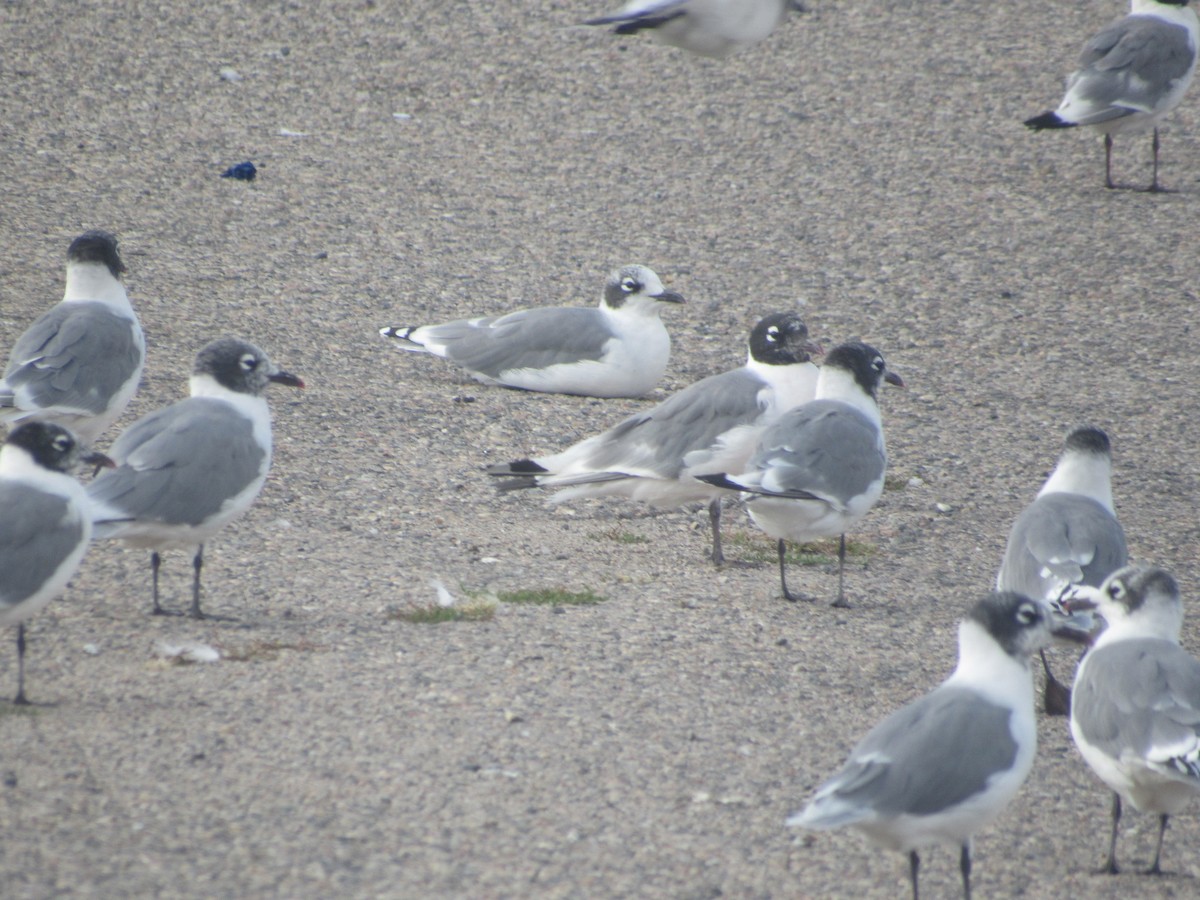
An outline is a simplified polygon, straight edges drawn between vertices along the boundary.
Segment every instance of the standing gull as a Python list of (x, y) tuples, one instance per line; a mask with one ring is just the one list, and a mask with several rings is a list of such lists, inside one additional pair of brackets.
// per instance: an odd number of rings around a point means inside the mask
[(1089, 126), (1104, 134), (1105, 156), (1105, 187), (1115, 188), (1111, 175), (1112, 135), (1121, 132), (1136, 132), (1153, 128), (1153, 178), (1149, 191), (1158, 191), (1159, 122), (1179, 104), (1192, 79), (1200, 46), (1200, 22), (1186, 0), (1132, 0), (1130, 14), (1108, 26), (1084, 45), (1078, 68), (1068, 80), (1066, 93), (1057, 110), (1048, 111), (1024, 121), (1033, 130)]
[(664, 43), (682, 48), (698, 55), (716, 58), (724, 57), (739, 49), (763, 41), (782, 21), (794, 0), (632, 0), (618, 12), (586, 21), (585, 25), (614, 25), (613, 34), (625, 35), (648, 31)]
[[(1014, 521), (996, 581), (997, 590), (1010, 590), (1054, 602), (1072, 585), (1098, 586), (1112, 573), (1127, 563), (1127, 550), (1124, 532), (1115, 516), (1111, 488), (1112, 455), (1109, 437), (1099, 428), (1084, 425), (1069, 432), (1058, 464), (1033, 501)], [(1066, 715), (1069, 711), (1069, 692), (1051, 673), (1044, 651), (1040, 654), (1046, 679), (1044, 706), (1049, 715)]]
[(958, 667), (938, 688), (885, 718), (856, 745), (842, 769), (819, 789), (807, 808), (786, 820), (788, 825), (821, 830), (850, 825), (860, 829), (873, 843), (908, 855), (913, 899), (918, 898), (919, 849), (938, 843), (958, 843), (964, 896), (970, 900), (972, 838), (1009, 804), (1029, 774), (1035, 755), (1037, 739), (1030, 657), (1050, 640), (1053, 619), (1047, 604), (1010, 592), (990, 594), (975, 605), (958, 629)]
[(1066, 605), (1069, 610), (1096, 609), (1108, 625), (1079, 665), (1074, 682), (1070, 729), (1081, 755), (1101, 780), (1113, 790), (1112, 829), (1104, 873), (1117, 874), (1116, 846), (1123, 799), (1139, 811), (1159, 814), (1158, 838), (1153, 862), (1146, 874), (1160, 874), (1161, 850), (1169, 816), (1177, 814), (1200, 792), (1200, 663), (1178, 645), (1183, 616), (1176, 579), (1160, 568), (1128, 566), (1112, 574), (1099, 589), (1080, 587)]
[(191, 617), (201, 618), (200, 590), (204, 543), (222, 527), (247, 511), (262, 488), (270, 465), (272, 449), (270, 413), (264, 393), (270, 382), (303, 388), (301, 379), (274, 366), (263, 351), (244, 340), (220, 339), (204, 347), (197, 356), (190, 382), (190, 397), (139, 419), (120, 434), (110, 451), (118, 466), (100, 475), (87, 489), (95, 509), (95, 537), (121, 539), (132, 546), (152, 548), (153, 613), (162, 614), (158, 589), (160, 549), (195, 547)]
[(137, 389), (144, 363), (145, 347), (143, 332), (119, 277), (126, 270), (119, 256), (116, 237), (104, 231), (88, 231), (72, 241), (67, 252), (66, 283), (63, 301), (40, 316), (14, 343), (0, 386), (0, 418), (14, 423), (31, 420), (52, 421), (72, 429), (82, 442), (91, 443), (121, 415)]
[(821, 366), (814, 400), (792, 409), (764, 431), (745, 470), (726, 469), (720, 474), (702, 475), (699, 479), (718, 487), (745, 493), (747, 509), (757, 525), (777, 540), (781, 584), (784, 598), (790, 601), (813, 598), (790, 593), (786, 584), (785, 541), (808, 542), (819, 538), (840, 536), (838, 594), (833, 606), (847, 607), (844, 590), (845, 533), (877, 503), (883, 489), (887, 458), (877, 393), (882, 382), (903, 386), (900, 376), (889, 370), (881, 354), (867, 343), (851, 342), (832, 349)]
[(394, 339), (399, 349), (435, 354), (463, 366), (481, 383), (534, 391), (601, 397), (639, 397), (653, 390), (664, 373), (670, 353), (670, 338), (659, 316), (665, 304), (684, 303), (682, 295), (665, 290), (658, 276), (646, 266), (635, 265), (618, 268), (608, 277), (598, 308), (564, 307), (526, 309), (498, 317), (483, 317), (425, 326), (391, 326), (380, 329), (380, 335)]
[(35, 421), (16, 426), (0, 449), (0, 627), (17, 624), (18, 690), (13, 702), (23, 705), (28, 704), (24, 688), (25, 622), (63, 592), (87, 550), (92, 531), (89, 503), (82, 485), (71, 475), (80, 462), (111, 466), (111, 460), (100, 454), (82, 454), (76, 439), (68, 430), (57, 424)]
[(695, 501), (708, 501), (712, 534), (712, 558), (719, 566), (724, 561), (720, 536), (720, 506), (723, 492), (696, 479), (703, 474), (740, 466), (749, 458), (761, 429), (790, 408), (814, 397), (818, 371), (810, 356), (822, 349), (809, 340), (807, 328), (797, 314), (789, 312), (766, 315), (750, 332), (748, 360), (743, 367), (709, 377), (688, 386), (651, 410), (633, 415), (616, 426), (552, 456), (520, 460), (488, 468), (489, 475), (513, 478), (500, 488), (563, 487), (553, 502), (582, 497), (621, 496), (659, 506), (676, 506)]

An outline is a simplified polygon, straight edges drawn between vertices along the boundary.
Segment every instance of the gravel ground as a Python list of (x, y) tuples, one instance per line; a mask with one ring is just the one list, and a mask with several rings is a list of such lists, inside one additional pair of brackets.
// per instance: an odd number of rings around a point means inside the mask
[[(1096, 422), (1114, 437), (1116, 501), (1136, 559), (1167, 565), (1190, 597), (1200, 576), (1195, 351), (1200, 134), (1194, 95), (1164, 128), (1163, 195), (1104, 190), (1100, 138), (1084, 133), (1027, 134), (1020, 120), (1055, 104), (1083, 39), (1123, 10), (1118, 2), (969, 4), (814, 0), (761, 45), (721, 63), (571, 24), (608, 9), (597, 0), (346, 2), (6, 1), (0, 5), (0, 347), (60, 296), (66, 243), (89, 226), (118, 232), (149, 347), (145, 380), (126, 421), (183, 396), (193, 353), (214, 336), (247, 336), (309, 382), (307, 392), (275, 391), (275, 468), (255, 508), (208, 545), (205, 607), (234, 622), (151, 618), (146, 553), (97, 545), (62, 599), (30, 623), (29, 712), (0, 707), (0, 882), (4, 896), (891, 897), (906, 893), (906, 865), (848, 833), (804, 835), (782, 825), (876, 719), (937, 683), (953, 665), (956, 620), (991, 583), (1011, 520), (1034, 494), (1073, 423)], [(853, 536), (870, 550), (846, 574), (853, 610), (783, 603), (767, 550), (739, 510), (727, 516), (735, 562), (718, 572), (704, 560), (706, 518), (695, 509), (657, 513), (617, 500), (548, 509), (533, 492), (498, 496), (482, 473), (487, 463), (556, 450), (703, 376), (741, 364), (748, 327), (764, 312), (799, 305), (826, 346), (857, 336), (877, 345), (910, 386), (882, 397), (895, 486)], [(645, 262), (691, 302), (666, 314), (675, 352), (662, 387), (646, 400), (605, 401), (485, 389), (443, 361), (395, 353), (376, 328), (535, 305), (594, 303), (609, 269)], [(1012, 807), (976, 841), (979, 896), (1196, 896), (1200, 826), (1194, 811), (1172, 820), (1162, 879), (1094, 877), (1108, 831), (1108, 798), (1057, 721), (1043, 721), (1036, 769)], [(607, 600), (590, 607), (501, 606), (491, 621), (420, 625), (394, 615), (432, 602), (435, 576), (457, 594), (530, 588), (592, 589)], [(1149, 183), (1149, 137), (1118, 139), (1114, 166), (1120, 182)], [(930, 897), (958, 892), (956, 852), (928, 852), (922, 880)], [(166, 665), (157, 645), (200, 640), (226, 655), (216, 664)], [(1122, 857), (1148, 863), (1156, 827), (1151, 816), (1127, 816)], [(166, 556), (165, 603), (183, 608), (191, 580), (185, 553)], [(832, 595), (832, 568), (795, 569), (796, 587)], [(245, 158), (261, 168), (254, 184), (217, 177)], [(3, 637), (0, 689), (14, 688), (15, 652)], [(1200, 650), (1200, 615), (1191, 618), (1184, 644)]]

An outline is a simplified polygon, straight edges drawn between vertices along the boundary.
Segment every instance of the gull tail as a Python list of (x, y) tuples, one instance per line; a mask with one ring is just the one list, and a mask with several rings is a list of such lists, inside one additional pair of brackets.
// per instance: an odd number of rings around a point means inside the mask
[(726, 473), (716, 473), (714, 474), (706, 474), (693, 476), (698, 480), (712, 485), (718, 487), (738, 491), (743, 491), (748, 490), (744, 486), (730, 479)]
[(490, 476), (511, 479), (497, 485), (498, 490), (506, 491), (538, 487), (536, 476), (549, 474), (549, 471), (531, 459), (521, 459), (509, 463), (497, 464), (487, 468), (486, 473)]
[(410, 336), (422, 326), (388, 326), (378, 329), (381, 336), (396, 340), (402, 349), (419, 350), (425, 350), (424, 345)]
[(1047, 111), (1039, 115), (1031, 118), (1024, 121), (1024, 125), (1032, 130), (1056, 129), (1063, 128), (1075, 127), (1076, 123), (1070, 122), (1061, 118), (1055, 111)]
[(624, 14), (620, 13), (588, 20), (582, 23), (590, 26), (615, 25), (611, 32), (618, 35), (626, 35), (635, 34), (644, 30), (651, 30), (661, 26), (683, 15), (682, 10), (664, 15), (655, 16), (642, 13)]

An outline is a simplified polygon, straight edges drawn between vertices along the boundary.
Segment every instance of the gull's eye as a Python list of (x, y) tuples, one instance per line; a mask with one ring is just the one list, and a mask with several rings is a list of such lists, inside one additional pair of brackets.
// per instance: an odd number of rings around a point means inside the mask
[(52, 442), (53, 448), (60, 453), (65, 453), (72, 447), (72, 441), (67, 435), (57, 435)]
[(883, 372), (886, 367), (885, 361), (880, 356), (876, 356), (872, 362), (873, 369), (877, 372)]
[(1022, 624), (1027, 626), (1031, 625), (1040, 620), (1041, 616), (1039, 609), (1034, 604), (1028, 603), (1022, 603), (1018, 608), (1016, 614), (1016, 618)]
[(258, 365), (258, 360), (255, 355), (248, 353), (242, 356), (240, 360), (240, 365), (246, 372), (254, 371)]
[(1111, 584), (1108, 589), (1108, 592), (1111, 598), (1115, 600), (1120, 600), (1126, 593), (1125, 585), (1121, 581), (1116, 581)]
[(776, 326), (770, 326), (766, 332), (766, 340), (773, 343), (778, 341), (780, 332), (779, 328)]
[(641, 289), (642, 287), (641, 283), (634, 278), (630, 277), (625, 277), (621, 283), (621, 289), (627, 293), (633, 293)]

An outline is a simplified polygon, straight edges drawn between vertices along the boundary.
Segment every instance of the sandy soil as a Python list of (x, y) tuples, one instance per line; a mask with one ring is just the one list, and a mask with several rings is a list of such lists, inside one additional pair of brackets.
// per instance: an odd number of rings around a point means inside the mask
[[(762, 45), (722, 63), (572, 25), (608, 7), (583, 0), (468, 2), (7, 2), (0, 4), (0, 347), (60, 295), (64, 248), (85, 227), (117, 231), (149, 346), (146, 378), (126, 420), (183, 396), (192, 354), (217, 335), (247, 336), (310, 383), (305, 393), (275, 392), (275, 468), (256, 507), (209, 545), (205, 606), (232, 623), (150, 618), (147, 555), (108, 544), (93, 548), (65, 597), (30, 624), (29, 712), (0, 707), (0, 882), (4, 896), (903, 897), (907, 867), (851, 834), (803, 835), (782, 825), (876, 719), (935, 684), (953, 665), (956, 620), (992, 582), (1009, 524), (1052, 465), (1068, 426), (1088, 420), (1109, 430), (1115, 444), (1117, 505), (1136, 558), (1172, 568), (1190, 600), (1198, 580), (1197, 223), (1200, 218), (1200, 125), (1193, 96), (1163, 129), (1163, 195), (1103, 190), (1100, 138), (1082, 133), (1027, 134), (1020, 120), (1055, 104), (1083, 39), (1122, 11), (1120, 4), (812, 2)], [(741, 364), (746, 331), (762, 312), (798, 305), (825, 345), (860, 336), (878, 346), (910, 386), (883, 396), (894, 485), (854, 537), (870, 550), (847, 573), (852, 611), (782, 602), (773, 565), (741, 512), (728, 515), (735, 563), (719, 571), (704, 561), (706, 519), (695, 509), (656, 513), (616, 500), (549, 509), (532, 493), (498, 496), (482, 473), (486, 463), (556, 450), (703, 376)], [(691, 303), (668, 314), (675, 352), (662, 388), (646, 401), (602, 401), (485, 389), (442, 361), (395, 353), (376, 328), (535, 305), (595, 303), (606, 272), (624, 262), (647, 263)], [(1044, 721), (1035, 772), (1011, 809), (976, 841), (978, 896), (1195, 896), (1200, 828), (1194, 811), (1172, 821), (1162, 879), (1093, 877), (1108, 831), (1108, 796), (1075, 753), (1062, 721)], [(491, 621), (419, 626), (394, 615), (433, 602), (435, 576), (456, 594), (528, 588), (591, 589), (607, 599), (591, 607), (501, 606)], [(1118, 139), (1115, 169), (1122, 183), (1149, 183), (1150, 138)], [(929, 852), (922, 881), (930, 897), (957, 894), (957, 854)], [(226, 655), (213, 665), (166, 665), (157, 646), (199, 640)], [(1153, 818), (1128, 816), (1123, 859), (1149, 861)], [(185, 553), (165, 565), (166, 604), (183, 608), (191, 581)], [(834, 573), (822, 565), (793, 572), (795, 586), (830, 595)], [(14, 687), (15, 654), (8, 636), (0, 647), (0, 689)], [(245, 158), (261, 170), (252, 185), (218, 177)], [(1184, 640), (1200, 650), (1200, 615)]]

